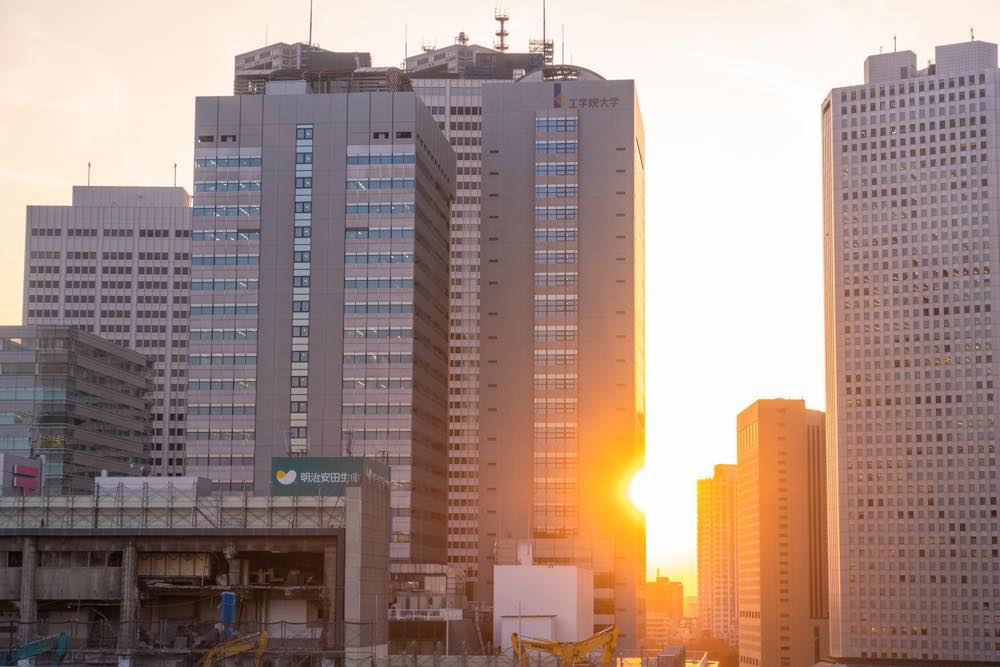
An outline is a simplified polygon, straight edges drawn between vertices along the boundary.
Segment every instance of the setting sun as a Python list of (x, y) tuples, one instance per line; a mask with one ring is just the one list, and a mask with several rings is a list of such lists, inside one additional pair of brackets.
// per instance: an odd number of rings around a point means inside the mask
[(628, 486), (628, 496), (633, 505), (643, 513), (648, 513), (652, 506), (653, 494), (649, 479), (648, 469), (644, 468), (636, 472)]

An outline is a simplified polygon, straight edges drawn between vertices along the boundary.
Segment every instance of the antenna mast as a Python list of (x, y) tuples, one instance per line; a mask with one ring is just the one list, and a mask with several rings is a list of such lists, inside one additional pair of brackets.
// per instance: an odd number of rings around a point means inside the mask
[(495, 49), (502, 53), (506, 52), (509, 48), (506, 42), (506, 38), (510, 35), (509, 34), (505, 27), (505, 23), (509, 20), (509, 13), (507, 9), (496, 8), (495, 13), (495, 19), (499, 24), (499, 28), (495, 34), (499, 39), (499, 42), (495, 42)]
[[(546, 4), (545, 0), (542, 0), (543, 18), (543, 31), (542, 36), (543, 54), (545, 53), (546, 43)], [(544, 60), (544, 54), (543, 57)]]
[(87, 168), (87, 185), (90, 186), (91, 182), (91, 171), (92, 163), (88, 161)]
[(176, 161), (173, 165), (173, 186), (176, 187), (177, 185), (177, 165)]
[(308, 43), (311, 48), (313, 41), (312, 36), (313, 14), (313, 0), (310, 0), (309, 21), (309, 39)]

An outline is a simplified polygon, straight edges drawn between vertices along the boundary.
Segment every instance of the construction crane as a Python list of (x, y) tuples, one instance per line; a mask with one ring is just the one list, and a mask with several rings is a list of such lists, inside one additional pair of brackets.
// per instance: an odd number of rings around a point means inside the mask
[(262, 630), (261, 632), (217, 644), (199, 661), (198, 667), (211, 667), (228, 657), (255, 650), (254, 667), (261, 667), (263, 663), (263, 656), (268, 644), (268, 633)]
[(575, 642), (558, 642), (546, 639), (527, 637), (522, 637), (515, 633), (511, 636), (513, 652), (514, 667), (529, 667), (527, 651), (531, 650), (556, 656), (559, 660), (559, 667), (572, 667), (577, 664), (586, 662), (586, 656), (596, 650), (603, 649), (600, 663), (601, 667), (611, 667), (614, 662), (618, 632), (617, 627), (613, 625), (585, 639)]
[(0, 665), (16, 664), (23, 660), (34, 658), (49, 653), (53, 653), (48, 664), (54, 666), (61, 665), (69, 645), (69, 635), (63, 632), (26, 643), (5, 651), (0, 651)]

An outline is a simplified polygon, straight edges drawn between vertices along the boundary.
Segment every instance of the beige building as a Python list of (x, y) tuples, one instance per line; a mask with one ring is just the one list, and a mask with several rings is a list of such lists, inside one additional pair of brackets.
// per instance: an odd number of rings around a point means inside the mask
[(1000, 339), (990, 311), (1000, 298), (993, 276), (1000, 267), (998, 145), (995, 139), (1000, 128), (998, 52), (995, 44), (973, 41), (937, 47), (933, 63), (921, 69), (912, 50), (873, 55), (865, 60), (863, 83), (833, 89), (822, 103), (827, 438), (829, 469), (831, 656), (874, 664), (996, 664), (1000, 651), (1000, 579), (998, 569), (997, 397), (993, 351)]
[(736, 464), (719, 464), (714, 467), (714, 477), (698, 480), (697, 556), (698, 575), (699, 632), (724, 640), (733, 645), (737, 645), (736, 581)]
[(740, 664), (749, 667), (810, 667), (828, 653), (828, 617), (825, 455), (824, 412), (807, 409), (803, 400), (758, 400), (737, 416), (737, 534), (738, 625)]

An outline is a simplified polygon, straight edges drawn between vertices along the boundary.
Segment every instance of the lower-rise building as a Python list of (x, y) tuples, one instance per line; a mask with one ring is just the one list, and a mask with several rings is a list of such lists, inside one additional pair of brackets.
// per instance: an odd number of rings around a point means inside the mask
[(714, 477), (698, 480), (698, 494), (697, 543), (699, 624), (700, 633), (737, 645), (736, 577), (736, 466), (731, 464), (719, 464), (714, 467)]
[(827, 574), (825, 413), (806, 409), (804, 400), (758, 400), (737, 416), (737, 567), (740, 665), (751, 667), (809, 667), (828, 653), (829, 612)]
[(0, 327), (0, 448), (7, 452), (43, 459), (42, 495), (91, 493), (94, 477), (101, 475), (139, 475), (149, 473), (150, 404), (149, 399), (151, 364), (147, 357), (92, 334), (65, 326), (26, 325)]

